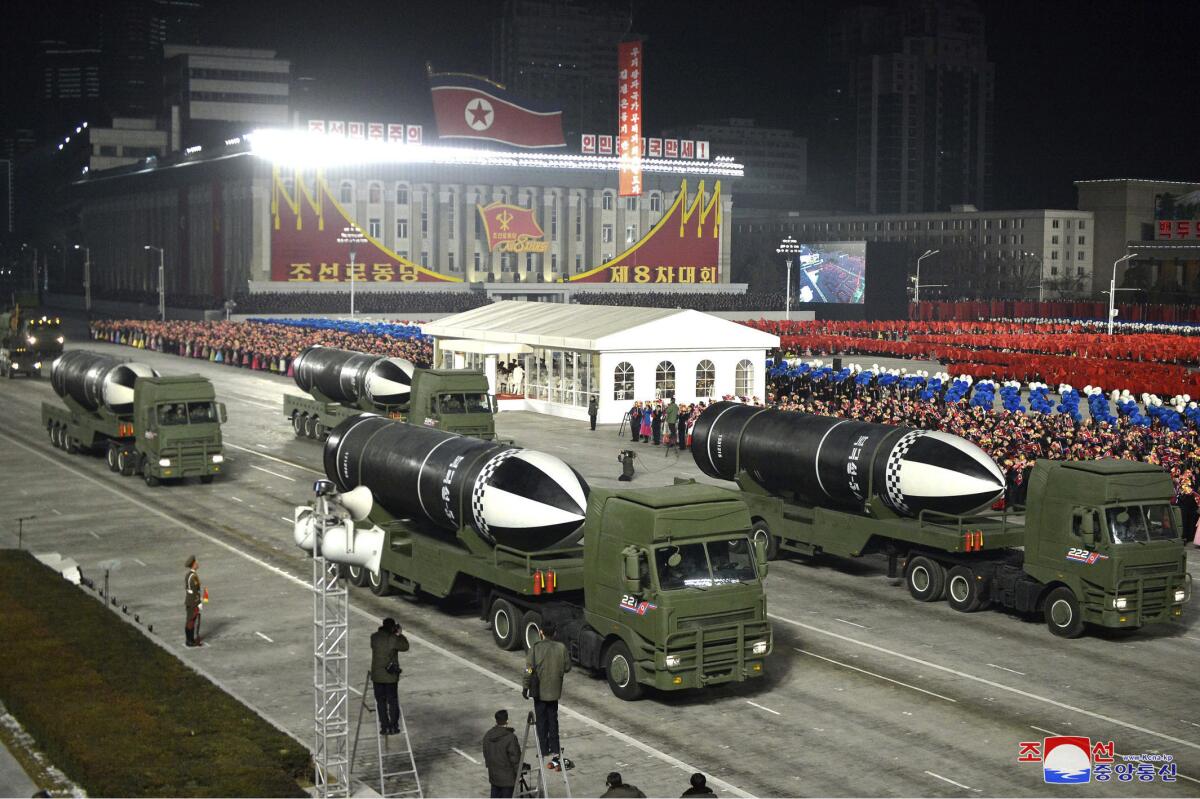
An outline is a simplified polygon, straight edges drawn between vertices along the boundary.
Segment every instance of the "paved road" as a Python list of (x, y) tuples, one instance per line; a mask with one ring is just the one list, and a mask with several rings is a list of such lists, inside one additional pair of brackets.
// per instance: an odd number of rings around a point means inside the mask
[[(575, 795), (599, 794), (606, 771), (616, 768), (650, 795), (679, 795), (693, 769), (713, 774), (720, 795), (1036, 796), (1048, 793), (1036, 764), (1018, 763), (1018, 743), (1056, 732), (1115, 741), (1118, 753), (1165, 752), (1177, 757), (1182, 778), (1174, 784), (1126, 783), (1072, 787), (1077, 796), (1195, 796), (1200, 787), (1200, 683), (1194, 676), (1200, 637), (1194, 609), (1182, 624), (1126, 638), (1093, 635), (1073, 642), (1052, 638), (1041, 623), (998, 611), (961, 616), (944, 605), (918, 605), (886, 575), (883, 560), (776, 562), (767, 581), (776, 643), (766, 677), (754, 683), (624, 704), (613, 697), (602, 679), (573, 671), (567, 682), (562, 731), (569, 754), (580, 766), (573, 774)], [(167, 374), (196, 370), (213, 378), (229, 410), (230, 473), (213, 485), (147, 486), (109, 472), (101, 459), (70, 455), (50, 447), (40, 427), (39, 402), (57, 401), (46, 382), (0, 381), (0, 398), (10, 425), (0, 433), (0, 449), (21, 468), (0, 470), (0, 519), (36, 512), (26, 529), (33, 548), (70, 554), (93, 577), (102, 561), (119, 561), (111, 575), (114, 594), (155, 625), (155, 632), (183, 658), (303, 741), (311, 738), (311, 608), (308, 564), (290, 540), (290, 508), (305, 499), (319, 463), (319, 445), (293, 437), (281, 414), (281, 393), (294, 387), (284, 378), (105, 345), (92, 346), (149, 362)], [(495, 649), (485, 624), (468, 608), (374, 596), (356, 589), (354, 674), (365, 672), (365, 639), (382, 615), (395, 614), (415, 640), (401, 686), (428, 795), (485, 795), (478, 741), (496, 707), (519, 708), (520, 655)], [(501, 435), (565, 458), (594, 485), (617, 486), (617, 451), (628, 446), (611, 426), (591, 433), (584, 424), (515, 412), (498, 419)], [(186, 556), (195, 553), (212, 597), (204, 623), (210, 646), (193, 651), (182, 647), (180, 585)], [(637, 484), (667, 484), (676, 476), (701, 476), (688, 457), (638, 443)], [(0, 544), (15, 544), (6, 525)]]

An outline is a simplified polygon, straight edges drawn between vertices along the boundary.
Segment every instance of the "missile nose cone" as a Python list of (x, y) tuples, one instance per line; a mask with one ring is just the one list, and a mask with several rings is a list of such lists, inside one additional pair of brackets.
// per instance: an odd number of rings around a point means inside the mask
[(953, 435), (938, 431), (912, 431), (902, 436), (889, 454), (886, 467), (884, 496), (889, 505), (900, 512), (915, 515), (924, 509), (954, 515), (964, 515), (990, 505), (1001, 497), (1005, 489), (1004, 475), (991, 458), (975, 444)]
[(535, 551), (574, 543), (582, 529), (586, 508), (588, 488), (582, 476), (558, 458), (538, 451), (508, 450), (498, 454), (481, 470), (472, 490), (471, 509), (476, 529), (484, 536), (522, 550)]
[(411, 391), (412, 377), (415, 367), (410, 361), (398, 358), (388, 358), (379, 361), (372, 366), (365, 379), (365, 390), (368, 397), (378, 405), (388, 406), (404, 404), (408, 401)]

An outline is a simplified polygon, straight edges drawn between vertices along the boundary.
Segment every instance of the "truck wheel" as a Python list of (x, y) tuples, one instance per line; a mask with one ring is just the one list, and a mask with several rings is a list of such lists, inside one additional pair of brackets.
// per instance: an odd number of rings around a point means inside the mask
[(515, 651), (521, 647), (520, 624), (520, 616), (512, 603), (502, 598), (498, 598), (493, 601), (489, 614), (490, 624), (494, 642), (500, 648), (507, 651)]
[(135, 470), (134, 464), (133, 453), (123, 448), (118, 455), (118, 463), (120, 474), (127, 477), (133, 475)]
[(946, 577), (944, 568), (940, 564), (925, 556), (921, 555), (909, 559), (906, 571), (906, 580), (911, 596), (918, 601), (929, 602), (940, 600), (944, 594)]
[(360, 587), (368, 587), (370, 584), (370, 574), (368, 570), (359, 566), (347, 566), (347, 579), (354, 585)]
[(779, 539), (771, 534), (768, 524), (762, 520), (756, 520), (752, 526), (752, 540), (756, 545), (759, 540), (764, 540), (766, 544), (766, 553), (768, 561), (774, 560), (778, 557), (779, 547)]
[(626, 644), (622, 641), (618, 640), (608, 648), (604, 659), (607, 680), (614, 695), (623, 700), (632, 701), (641, 697), (643, 687), (637, 682), (636, 675), (635, 662)]
[(141, 472), (147, 486), (152, 487), (157, 487), (160, 483), (159, 479), (152, 474), (152, 468), (149, 459), (143, 456), (141, 460)]
[(1065, 586), (1059, 586), (1051, 591), (1045, 600), (1044, 607), (1045, 620), (1050, 631), (1057, 636), (1067, 638), (1076, 638), (1083, 634), (1084, 624), (1081, 611), (1077, 600), (1073, 592)]
[(314, 438), (319, 441), (324, 441), (328, 435), (328, 428), (318, 420), (314, 424)]
[(317, 423), (317, 417), (306, 415), (304, 419), (304, 431), (307, 438), (314, 439), (315, 437), (315, 426)]
[(119, 471), (118, 458), (119, 447), (114, 444), (110, 444), (106, 451), (106, 462), (110, 471), (115, 472)]
[(291, 419), (292, 426), (296, 435), (302, 437), (304, 436), (304, 426), (302, 414), (298, 412), (293, 412)]
[(958, 565), (951, 569), (947, 577), (946, 592), (947, 600), (950, 607), (957, 611), (967, 613), (974, 612), (983, 606), (983, 584), (968, 566)]
[(530, 610), (525, 612), (521, 618), (520, 625), (520, 631), (522, 643), (526, 651), (532, 649), (533, 645), (539, 641), (542, 622), (542, 614), (538, 611)]
[(200, 476), (200, 482), (206, 485), (212, 483), (214, 479), (214, 475), (208, 474), (210, 475), (204, 475)]
[(381, 568), (378, 572), (369, 572), (368, 577), (369, 587), (373, 594), (380, 597), (389, 596), (392, 592), (392, 588), (390, 582), (390, 574)]

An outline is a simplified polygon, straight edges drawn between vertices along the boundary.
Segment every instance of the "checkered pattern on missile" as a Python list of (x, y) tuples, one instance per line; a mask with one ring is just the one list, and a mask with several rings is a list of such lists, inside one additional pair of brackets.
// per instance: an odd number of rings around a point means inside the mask
[(911, 512), (904, 500), (904, 496), (900, 487), (901, 461), (918, 438), (926, 435), (927, 431), (920, 430), (907, 433), (901, 437), (889, 454), (885, 468), (885, 499), (895, 510), (907, 514)]
[(516, 454), (520, 450), (512, 449), (501, 453), (492, 458), (481, 470), (472, 488), (471, 499), (471, 509), (477, 531), (490, 542), (494, 541), (483, 514), (483, 496), (492, 476), (501, 463)]

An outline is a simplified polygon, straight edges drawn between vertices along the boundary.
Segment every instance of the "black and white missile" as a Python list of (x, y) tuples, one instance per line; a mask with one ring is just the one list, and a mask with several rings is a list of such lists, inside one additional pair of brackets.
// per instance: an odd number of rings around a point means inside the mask
[(69, 397), (89, 412), (104, 408), (118, 415), (127, 415), (133, 412), (135, 382), (140, 377), (155, 377), (158, 373), (147, 365), (134, 362), (125, 362), (111, 356), (82, 350), (71, 350), (56, 358), (51, 367), (51, 382), (54, 390), (61, 398)]
[(413, 374), (416, 367), (408, 360), (314, 345), (306, 348), (295, 359), (293, 366), (294, 381), (301, 389), (315, 395), (319, 393), (330, 401), (356, 404), (365, 399), (377, 407), (390, 407), (404, 405), (409, 401)]
[(766, 491), (813, 504), (868, 511), (872, 495), (901, 516), (915, 516), (925, 510), (957, 515), (967, 514), (993, 504), (1005, 491), (1004, 474), (984, 451), (969, 441), (947, 433), (760, 408), (722, 401), (707, 408), (696, 421), (693, 432), (693, 457), (698, 467), (711, 477), (734, 480), (742, 470)]
[(323, 450), (325, 473), (343, 493), (364, 485), (370, 489), (376, 503), (394, 517), (421, 517), (444, 529), (459, 532), (470, 530), (491, 545), (502, 545), (525, 551), (539, 551), (576, 542), (581, 534), (589, 488), (581, 475), (560, 459), (544, 453), (448, 433), (431, 428), (406, 424), (369, 413), (343, 421), (331, 431)]

